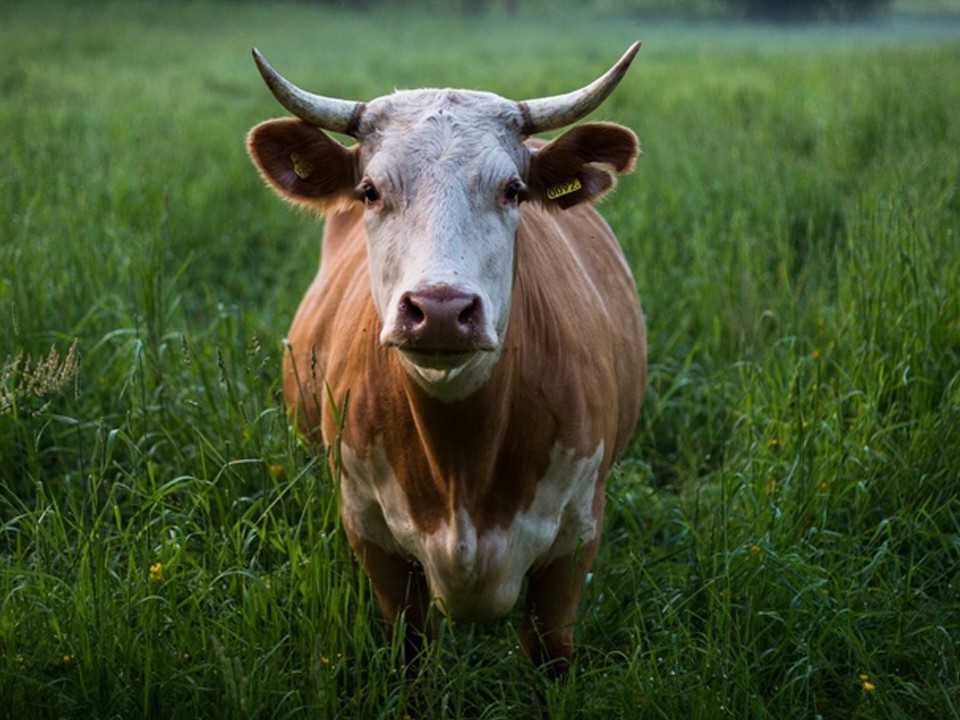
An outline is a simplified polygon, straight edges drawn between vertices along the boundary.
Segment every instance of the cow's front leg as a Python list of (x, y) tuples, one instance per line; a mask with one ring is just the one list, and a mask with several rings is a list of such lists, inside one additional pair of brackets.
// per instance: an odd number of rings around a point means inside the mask
[(437, 623), (430, 611), (430, 596), (426, 580), (420, 567), (402, 556), (384, 549), (376, 544), (352, 535), (347, 532), (349, 541), (372, 585), (384, 618), (387, 635), (392, 638), (400, 629), (398, 625), (402, 618), (405, 622), (403, 643), (404, 663), (411, 664), (423, 649), (425, 640), (433, 640), (437, 634)]
[(598, 547), (598, 539), (594, 540), (578, 548), (573, 554), (560, 557), (544, 567), (529, 573), (525, 613), (520, 629), (520, 641), (525, 652), (535, 664), (542, 666), (551, 677), (559, 677), (565, 674), (572, 658), (574, 646), (574, 625), (584, 582)]

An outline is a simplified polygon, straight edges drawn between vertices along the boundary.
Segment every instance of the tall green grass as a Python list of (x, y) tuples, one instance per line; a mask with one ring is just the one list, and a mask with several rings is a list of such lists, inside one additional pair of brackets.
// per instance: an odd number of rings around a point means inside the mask
[[(557, 14), (471, 19), (337, 13), (305, 5), (208, 3), (5, 4), (0, 29), (0, 684), (0, 715), (7, 717), (402, 717), (414, 707), (425, 717), (528, 718), (534, 688), (553, 717), (702, 718), (949, 718), (960, 713), (960, 189), (960, 44), (949, 30), (914, 23), (900, 36), (891, 27), (793, 32), (645, 23), (642, 15), (580, 18)], [(398, 86), (465, 85), (521, 96), (558, 92), (593, 77), (638, 35), (645, 42), (636, 66), (599, 115), (634, 127), (645, 148), (637, 169), (601, 207), (631, 258), (650, 327), (651, 383), (642, 421), (627, 454), (610, 479), (605, 539), (580, 611), (578, 658), (568, 681), (552, 685), (519, 657), (511, 627), (445, 626), (439, 650), (413, 679), (402, 679), (369, 590), (339, 532), (334, 484), (291, 428), (277, 393), (282, 336), (316, 265), (319, 228), (313, 217), (292, 213), (262, 187), (242, 150), (246, 128), (279, 112), (254, 71), (248, 49), (256, 44), (292, 79), (318, 91), (366, 99)]]

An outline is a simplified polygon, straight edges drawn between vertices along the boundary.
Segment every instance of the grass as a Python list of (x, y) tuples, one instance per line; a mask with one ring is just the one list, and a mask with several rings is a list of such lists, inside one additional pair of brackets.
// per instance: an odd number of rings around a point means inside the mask
[[(917, 21), (856, 29), (856, 40), (829, 28), (791, 31), (643, 23), (642, 16), (597, 16), (571, 25), (569, 15), (461, 20), (444, 14), (377, 19), (302, 5), (202, 3), (5, 4), (0, 35), (0, 583), (0, 714), (4, 717), (401, 717), (415, 696), (425, 717), (527, 718), (533, 685), (554, 717), (705, 718), (950, 718), (960, 714), (960, 156), (960, 43), (950, 29)], [(605, 539), (580, 611), (578, 661), (566, 683), (550, 684), (518, 657), (512, 627), (445, 626), (439, 653), (412, 683), (400, 679), (370, 592), (338, 529), (335, 492), (322, 459), (310, 455), (293, 432), (277, 395), (281, 338), (317, 263), (318, 227), (313, 217), (292, 213), (263, 188), (242, 151), (245, 129), (280, 112), (262, 86), (247, 53), (256, 44), (291, 79), (322, 92), (367, 98), (399, 86), (464, 84), (519, 97), (561, 91), (596, 74), (638, 35), (645, 41), (639, 62), (601, 114), (636, 129), (646, 154), (602, 208), (629, 253), (650, 326), (651, 386), (636, 438), (610, 480)]]

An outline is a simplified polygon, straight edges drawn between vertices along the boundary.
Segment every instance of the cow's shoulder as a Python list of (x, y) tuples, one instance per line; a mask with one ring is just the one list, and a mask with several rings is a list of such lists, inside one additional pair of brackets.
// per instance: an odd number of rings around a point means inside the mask
[[(332, 437), (327, 427), (320, 436), (321, 417), (329, 414), (330, 402), (343, 404), (347, 389), (362, 382), (370, 372), (376, 372), (377, 362), (385, 362), (385, 351), (378, 345), (379, 320), (370, 296), (365, 235), (362, 219), (362, 206), (358, 205), (328, 213), (325, 222), (319, 270), (301, 301), (287, 334), (283, 374), (284, 394), (288, 407), (296, 408), (301, 429), (316, 443), (329, 442)], [(336, 427), (336, 417), (326, 419)]]

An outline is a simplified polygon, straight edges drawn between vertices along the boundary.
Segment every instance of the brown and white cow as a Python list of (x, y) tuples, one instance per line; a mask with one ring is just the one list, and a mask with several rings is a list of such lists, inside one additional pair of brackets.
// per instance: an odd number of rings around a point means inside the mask
[[(412, 637), (436, 630), (431, 604), (453, 619), (488, 621), (508, 614), (528, 580), (521, 641), (530, 658), (561, 672), (572, 652), (574, 622), (581, 590), (599, 543), (605, 475), (635, 426), (646, 382), (646, 331), (630, 270), (613, 233), (590, 204), (613, 186), (616, 173), (630, 170), (639, 149), (632, 131), (610, 123), (581, 124), (548, 143), (529, 136), (572, 124), (599, 106), (621, 79), (640, 46), (637, 42), (608, 72), (580, 91), (517, 103), (486, 92), (443, 89), (401, 91), (365, 103), (326, 98), (303, 91), (282, 78), (254, 51), (259, 70), (278, 101), (298, 118), (265, 121), (249, 132), (248, 150), (263, 177), (282, 197), (326, 214), (321, 266), (290, 327), (284, 365), (284, 395), (303, 432), (319, 446), (337, 443), (341, 473), (341, 515), (347, 538), (369, 577), (391, 632), (403, 612)], [(358, 141), (347, 148), (322, 130), (348, 134)]]

